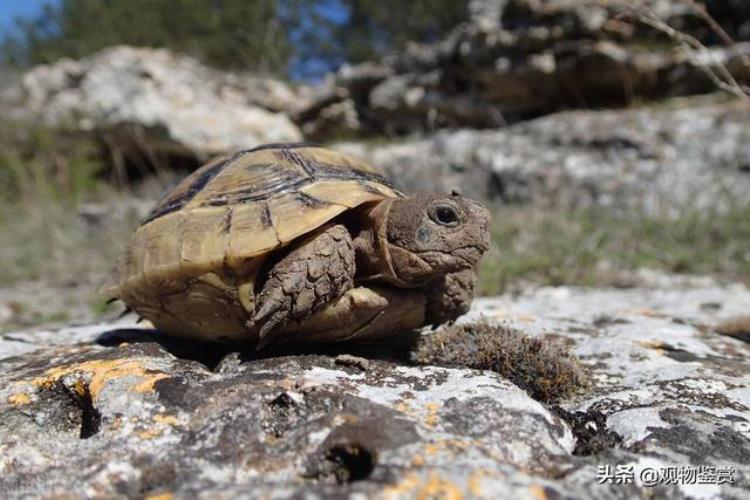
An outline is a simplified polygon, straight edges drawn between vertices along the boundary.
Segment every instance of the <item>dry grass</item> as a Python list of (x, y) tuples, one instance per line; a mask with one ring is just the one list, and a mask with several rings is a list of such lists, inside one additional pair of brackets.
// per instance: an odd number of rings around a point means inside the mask
[(528, 207), (506, 208), (494, 219), (492, 248), (479, 265), (480, 292), (486, 296), (513, 289), (516, 284), (528, 282), (545, 285), (633, 286), (633, 272), (641, 268), (650, 268), (670, 273), (703, 274), (750, 283), (750, 204), (735, 207), (724, 213), (685, 212), (675, 219), (638, 214), (618, 216), (604, 210), (558, 211)]
[(85, 139), (24, 124), (0, 124), (0, 263), (0, 332), (31, 325), (88, 318), (106, 311), (96, 291), (128, 237), (131, 230), (141, 215), (126, 193), (118, 193), (99, 178), (106, 166), (95, 143)]
[[(117, 248), (121, 248), (123, 239), (137, 218), (137, 214), (128, 212), (126, 198), (100, 180), (99, 176), (106, 168), (96, 144), (90, 140), (22, 124), (5, 124), (0, 130), (0, 178), (2, 185), (0, 204), (0, 255), (4, 266), (0, 267), (0, 285), (8, 285), (21, 281), (46, 280), (53, 284), (77, 283), (98, 275)], [(101, 208), (97, 212), (87, 208), (98, 204)]]

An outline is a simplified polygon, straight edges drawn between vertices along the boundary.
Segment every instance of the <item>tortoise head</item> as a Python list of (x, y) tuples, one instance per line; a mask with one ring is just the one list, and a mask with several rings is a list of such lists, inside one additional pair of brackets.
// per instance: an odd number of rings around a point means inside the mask
[(489, 211), (479, 203), (455, 194), (419, 194), (406, 198), (394, 200), (391, 205), (386, 226), (389, 251), (394, 271), (400, 281), (418, 285), (450, 273), (472, 268), (489, 248), (491, 221)]

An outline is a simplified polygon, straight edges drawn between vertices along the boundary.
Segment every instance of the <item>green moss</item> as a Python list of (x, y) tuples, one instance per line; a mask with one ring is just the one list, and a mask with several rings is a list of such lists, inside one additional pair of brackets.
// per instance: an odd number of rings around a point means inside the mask
[(553, 402), (577, 392), (587, 385), (587, 376), (577, 360), (561, 343), (547, 337), (531, 337), (509, 327), (485, 322), (447, 326), (421, 338), (412, 354), (412, 358), (416, 363), (426, 365), (456, 366), (495, 371), (525, 390), (534, 398), (544, 402)]

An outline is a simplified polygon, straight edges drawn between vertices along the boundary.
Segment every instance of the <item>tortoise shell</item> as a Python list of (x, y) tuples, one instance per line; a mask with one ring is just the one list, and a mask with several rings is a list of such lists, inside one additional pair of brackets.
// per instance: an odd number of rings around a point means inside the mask
[(104, 289), (109, 296), (121, 298), (131, 291), (145, 288), (166, 290), (191, 278), (213, 273), (222, 275), (239, 276), (252, 272), (254, 260), (316, 229), (343, 212), (369, 202), (403, 196), (374, 168), (354, 158), (317, 146), (302, 144), (273, 144), (238, 152), (213, 160), (192, 173), (158, 202), (134, 233), (131, 242)]

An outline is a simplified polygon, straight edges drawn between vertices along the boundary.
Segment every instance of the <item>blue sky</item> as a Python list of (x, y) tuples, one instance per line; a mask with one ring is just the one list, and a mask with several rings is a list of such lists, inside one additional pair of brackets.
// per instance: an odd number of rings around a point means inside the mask
[(17, 17), (26, 17), (35, 15), (39, 12), (44, 4), (53, 3), (55, 0), (0, 0), (0, 33), (4, 34), (13, 27), (13, 20)]

